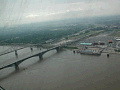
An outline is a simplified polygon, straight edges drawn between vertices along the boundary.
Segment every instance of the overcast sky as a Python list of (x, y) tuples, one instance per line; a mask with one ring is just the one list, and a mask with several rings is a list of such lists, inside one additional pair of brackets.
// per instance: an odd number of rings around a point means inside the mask
[(0, 0), (0, 25), (6, 26), (4, 25), (8, 25), (7, 26), (18, 24), (21, 24), (35, 22), (46, 21), (59, 19), (74, 18), (83, 17), (94, 16), (98, 16), (115, 15), (119, 15), (120, 13), (120, 0)]

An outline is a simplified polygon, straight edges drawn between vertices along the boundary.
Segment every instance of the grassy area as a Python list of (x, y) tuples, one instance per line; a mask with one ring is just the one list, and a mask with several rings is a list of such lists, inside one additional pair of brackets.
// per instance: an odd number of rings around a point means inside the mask
[(117, 32), (115, 36), (120, 37), (120, 32), (118, 34)]
[(111, 35), (111, 36), (120, 37), (120, 31), (118, 31), (112, 34)]
[(87, 35), (92, 35), (98, 32), (96, 31), (89, 31), (89, 32), (82, 34), (71, 36), (70, 35), (69, 39), (75, 39), (83, 37)]
[(114, 31), (111, 35), (110, 33), (110, 36), (120, 37), (120, 29), (114, 29)]

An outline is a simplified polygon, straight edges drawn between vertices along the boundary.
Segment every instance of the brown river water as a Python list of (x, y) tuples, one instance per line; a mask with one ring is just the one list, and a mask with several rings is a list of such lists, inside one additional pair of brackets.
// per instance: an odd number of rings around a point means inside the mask
[[(70, 50), (64, 50), (58, 53), (57, 54), (56, 50), (52, 50), (54, 51), (50, 51), (43, 56), (44, 59), (41, 62), (38, 57), (35, 57), (27, 60), (20, 64), (19, 68), (21, 69), (19, 71), (15, 71), (15, 68), (13, 67), (7, 68), (0, 71), (0, 85), (7, 90), (120, 90), (120, 55), (114, 54), (110, 54), (110, 57), (108, 58), (106, 57), (106, 53), (104, 53), (100, 56), (84, 55), (79, 54), (75, 53), (75, 54)], [(2, 56), (0, 56), (0, 63), (3, 62), (3, 59), (6, 59), (14, 57), (14, 53), (13, 53)], [(24, 55), (24, 53), (27, 53), (27, 50), (21, 50), (20, 49), (19, 54)], [(3, 47), (5, 48), (0, 47), (3, 49), (7, 48), (9, 47)]]

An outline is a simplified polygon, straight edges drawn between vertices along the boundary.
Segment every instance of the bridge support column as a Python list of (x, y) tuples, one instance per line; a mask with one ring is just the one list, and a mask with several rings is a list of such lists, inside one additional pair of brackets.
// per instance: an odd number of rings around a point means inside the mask
[(60, 51), (60, 47), (57, 47), (56, 50), (58, 53)]
[(41, 51), (41, 46), (40, 49)]
[(15, 65), (15, 70), (19, 70), (19, 67), (17, 63), (13, 64)]
[(33, 50), (32, 46), (31, 48), (30, 48), (32, 52)]
[(39, 55), (39, 59), (42, 60), (43, 60), (43, 56), (41, 55)]
[(15, 55), (18, 56), (17, 50), (15, 50)]

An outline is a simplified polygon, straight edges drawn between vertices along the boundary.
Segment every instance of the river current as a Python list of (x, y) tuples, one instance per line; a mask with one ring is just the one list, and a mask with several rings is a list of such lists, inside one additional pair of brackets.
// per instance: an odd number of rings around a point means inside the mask
[[(19, 71), (15, 71), (15, 68), (13, 67), (7, 68), (0, 71), (0, 85), (7, 90), (119, 90), (120, 88), (120, 62), (120, 55), (114, 54), (110, 54), (110, 57), (108, 58), (106, 57), (106, 53), (102, 53), (102, 55), (101, 56), (83, 55), (76, 53), (75, 54), (70, 50), (64, 50), (58, 53), (57, 54), (56, 50), (52, 50), (54, 51), (50, 51), (43, 56), (44, 59), (40, 61), (38, 56), (27, 60), (20, 64), (19, 67), (20, 68)], [(9, 58), (9, 60), (16, 56), (15, 55), (14, 52), (13, 53), (2, 56), (0, 56), (0, 63), (3, 63), (3, 61)], [(18, 51), (18, 57), (19, 55), (21, 56), (25, 54), (23, 53), (28, 53), (29, 50), (30, 52), (30, 48), (25, 48), (25, 49)], [(10, 48), (7, 46), (1, 46), (0, 49), (1, 51)], [(34, 51), (35, 50), (39, 50), (36, 48), (34, 48), (32, 54)]]

